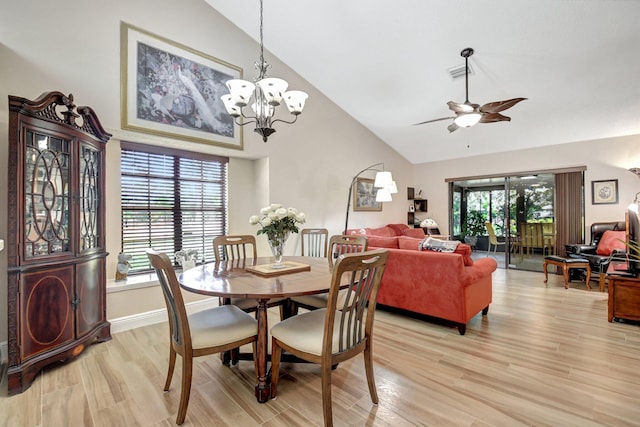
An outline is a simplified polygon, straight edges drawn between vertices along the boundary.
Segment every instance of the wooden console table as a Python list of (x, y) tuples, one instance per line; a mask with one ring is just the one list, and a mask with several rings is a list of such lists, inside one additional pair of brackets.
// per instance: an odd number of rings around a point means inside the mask
[(608, 275), (608, 321), (611, 322), (616, 318), (631, 320), (640, 320), (640, 278), (629, 277), (612, 275)]

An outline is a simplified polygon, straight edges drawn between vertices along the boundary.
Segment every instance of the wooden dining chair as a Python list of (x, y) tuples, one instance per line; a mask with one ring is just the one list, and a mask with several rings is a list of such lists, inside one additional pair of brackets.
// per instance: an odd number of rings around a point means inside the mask
[[(216, 258), (216, 262), (226, 261), (232, 264), (234, 268), (243, 268), (248, 265), (255, 265), (257, 257), (256, 240), (254, 235), (223, 235), (214, 238), (213, 243), (214, 251)], [(246, 312), (253, 312), (257, 313), (258, 301), (254, 298), (221, 298), (219, 300), (220, 305), (234, 305)], [(287, 298), (274, 298), (269, 301), (268, 307), (280, 306), (280, 312), (281, 318), (287, 317), (291, 305)], [(225, 365), (231, 364), (236, 365), (239, 359), (239, 349), (236, 348), (221, 355), (221, 359)]]
[(247, 258), (251, 258), (254, 264), (257, 257), (256, 240), (254, 235), (222, 235), (214, 238), (213, 243), (215, 258), (216, 262), (231, 260), (246, 260)]
[(307, 228), (300, 231), (301, 241), (301, 252), (302, 256), (321, 257), (327, 258), (328, 236), (328, 230), (325, 228)]
[[(374, 319), (377, 297), (380, 284), (387, 262), (389, 251), (383, 248), (362, 253), (353, 253), (342, 255), (337, 259), (333, 270), (327, 308), (303, 313), (282, 321), (271, 328), (272, 341), (271, 390), (272, 399), (277, 396), (281, 354), (283, 350), (306, 361), (320, 364), (324, 426), (332, 426), (331, 379), (332, 367), (363, 352), (367, 381), (372, 402), (378, 404), (378, 399), (374, 379), (372, 349), (372, 339)], [(340, 298), (340, 287), (346, 285), (346, 298)]]
[[(329, 240), (329, 255), (328, 260), (329, 268), (333, 268), (333, 261), (343, 254), (365, 252), (368, 248), (368, 240), (366, 236), (362, 235), (333, 235)], [(326, 293), (311, 295), (305, 295), (291, 298), (289, 302), (289, 312), (294, 315), (297, 314), (299, 307), (305, 308), (309, 310), (313, 310), (326, 307), (329, 294)]]
[(328, 259), (330, 268), (333, 268), (333, 262), (341, 255), (351, 253), (355, 253), (367, 251), (368, 245), (368, 240), (366, 236), (362, 235), (333, 235), (329, 241), (329, 252)]
[(180, 401), (176, 420), (176, 424), (180, 425), (184, 422), (189, 401), (191, 386), (193, 366), (193, 358), (227, 351), (248, 343), (253, 343), (254, 363), (255, 359), (257, 332), (257, 321), (250, 315), (233, 305), (221, 306), (208, 309), (187, 316), (181, 290), (172, 263), (166, 254), (149, 249), (146, 252), (152, 266), (155, 270), (163, 292), (169, 319), (170, 345), (168, 372), (163, 391), (168, 391), (172, 380), (177, 354), (182, 357), (182, 372)]

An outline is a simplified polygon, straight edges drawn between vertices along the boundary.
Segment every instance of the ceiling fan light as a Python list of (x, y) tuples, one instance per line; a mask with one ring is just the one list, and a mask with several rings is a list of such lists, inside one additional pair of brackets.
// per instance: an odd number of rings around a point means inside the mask
[(455, 124), (461, 127), (469, 127), (473, 126), (478, 123), (481, 117), (481, 113), (476, 112), (467, 113), (459, 114), (454, 120)]

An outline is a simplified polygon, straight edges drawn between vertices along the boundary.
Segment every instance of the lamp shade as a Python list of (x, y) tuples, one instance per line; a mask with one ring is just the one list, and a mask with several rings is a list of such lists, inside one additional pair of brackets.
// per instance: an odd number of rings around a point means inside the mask
[(292, 115), (297, 115), (301, 114), (304, 108), (307, 97), (308, 99), (308, 94), (302, 91), (293, 90), (293, 91), (284, 92), (283, 96), (288, 109)]
[(386, 188), (392, 185), (393, 180), (391, 172), (385, 171), (381, 171), (376, 173), (375, 181), (374, 183), (374, 187), (381, 188)]
[(390, 194), (394, 194), (398, 193), (397, 186), (395, 181), (392, 181), (390, 185), (387, 188)]
[(388, 202), (392, 201), (392, 197), (390, 192), (385, 188), (381, 188), (377, 190), (376, 197), (376, 202)]
[(255, 85), (248, 81), (240, 79), (231, 79), (226, 82), (226, 85), (230, 92), (231, 98), (234, 104), (240, 107), (247, 106), (252, 95), (255, 89)]
[(233, 101), (232, 95), (228, 94), (222, 96), (221, 99), (222, 100), (226, 110), (228, 114), (235, 118), (235, 117), (239, 117), (241, 113), (241, 108), (236, 105)]
[(460, 114), (454, 119), (455, 124), (461, 127), (469, 127), (473, 126), (478, 123), (481, 117), (481, 114), (477, 112), (468, 113)]
[(275, 106), (279, 105), (288, 86), (288, 84), (285, 80), (277, 78), (264, 78), (255, 84), (263, 91), (264, 97), (266, 101), (269, 105)]

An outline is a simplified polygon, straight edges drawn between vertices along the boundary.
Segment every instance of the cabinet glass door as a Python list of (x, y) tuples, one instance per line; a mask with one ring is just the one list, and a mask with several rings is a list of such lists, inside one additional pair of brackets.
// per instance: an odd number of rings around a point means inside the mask
[(70, 157), (70, 141), (27, 130), (26, 136), (24, 180), (25, 214), (25, 254), (27, 258), (43, 256), (70, 251), (70, 238), (69, 233), (70, 211), (70, 191), (69, 187), (70, 177), (69, 161)]
[(80, 163), (80, 183), (79, 187), (80, 215), (79, 219), (80, 223), (80, 252), (96, 248), (101, 248), (103, 245), (103, 237), (99, 232), (99, 209), (101, 201), (99, 196), (100, 194), (100, 185), (99, 181), (101, 162), (101, 153), (90, 146), (85, 144), (81, 144)]

